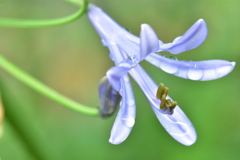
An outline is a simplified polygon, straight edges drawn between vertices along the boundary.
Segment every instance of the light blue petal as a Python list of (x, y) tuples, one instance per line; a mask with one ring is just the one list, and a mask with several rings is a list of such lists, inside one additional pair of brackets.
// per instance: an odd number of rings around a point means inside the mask
[(120, 104), (120, 108), (117, 116), (114, 123), (113, 127), (111, 131), (111, 135), (109, 141), (110, 143), (115, 144), (119, 144), (121, 143), (127, 138), (131, 131), (133, 126), (134, 126), (136, 113), (136, 107), (134, 98), (131, 85), (129, 79), (129, 78), (126, 74), (121, 80), (121, 84), (120, 95), (122, 95), (122, 100)]
[(117, 23), (109, 16), (100, 8), (92, 4), (89, 4), (88, 8), (88, 12), (87, 14), (90, 21), (95, 28), (96, 30), (103, 39), (107, 38), (114, 39), (117, 35), (118, 34), (131, 34), (127, 31)]
[(129, 57), (123, 55), (126, 55), (126, 53), (124, 53), (124, 51), (119, 48), (117, 44), (111, 41), (108, 43), (108, 47), (110, 51), (110, 55), (111, 59), (115, 62), (115, 65), (117, 65)]
[(132, 65), (132, 61), (128, 59), (127, 59), (122, 62), (118, 64), (120, 65), (111, 68), (108, 70), (106, 74), (109, 82), (116, 91), (119, 91), (120, 87), (120, 80), (123, 76), (123, 75), (127, 74), (130, 69), (131, 69)]
[[(196, 132), (191, 122), (178, 106), (176, 106), (172, 115), (167, 114), (163, 114), (161, 110), (159, 108), (160, 104), (160, 100), (155, 97), (156, 92), (158, 87), (155, 83), (149, 76), (141, 67), (142, 66), (138, 65), (130, 71), (130, 73), (135, 80), (139, 85), (147, 98), (150, 104), (158, 119), (162, 125), (166, 130), (174, 139), (183, 144), (188, 146), (193, 144), (196, 140), (197, 136), (196, 137)], [(170, 99), (170, 96), (166, 98)]]
[(140, 61), (144, 59), (148, 54), (153, 53), (158, 51), (159, 45), (158, 37), (157, 36), (153, 29), (147, 24), (143, 24), (141, 25), (140, 40)]
[(127, 53), (130, 58), (134, 55), (138, 55), (140, 51), (139, 46), (140, 41), (139, 37), (136, 36), (132, 34), (124, 28), (122, 27), (117, 23), (109, 16), (97, 6), (90, 4), (89, 5), (88, 12), (87, 14), (90, 21), (102, 39), (103, 45), (105, 46), (109, 46), (109, 42), (114, 43), (115, 43), (119, 46)]
[(163, 56), (153, 53), (146, 57), (147, 61), (166, 72), (177, 76), (182, 78), (199, 81), (205, 81), (217, 79), (225, 76), (230, 73), (233, 69), (236, 63), (235, 62), (231, 62), (224, 60), (216, 60), (196, 61), (181, 61), (167, 58)]
[(185, 32), (183, 36), (178, 37), (171, 43), (160, 45), (159, 51), (167, 51), (173, 54), (178, 54), (185, 51), (193, 49), (197, 47), (203, 43), (208, 33), (207, 26), (204, 20), (203, 19), (199, 19), (190, 29)]

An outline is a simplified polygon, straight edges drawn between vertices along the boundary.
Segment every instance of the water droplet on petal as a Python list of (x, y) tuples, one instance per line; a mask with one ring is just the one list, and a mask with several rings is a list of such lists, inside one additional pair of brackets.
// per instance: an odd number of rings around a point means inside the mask
[(135, 55), (134, 55), (130, 57), (133, 63), (138, 63), (139, 61), (139, 57)]
[(201, 80), (203, 78), (204, 72), (202, 68), (198, 68), (195, 66), (194, 68), (190, 68), (188, 71), (188, 78), (192, 80)]
[(132, 128), (135, 123), (135, 119), (132, 117), (128, 117), (126, 118), (122, 118), (122, 120), (125, 126), (129, 128)]
[(177, 72), (178, 70), (177, 66), (173, 65), (175, 64), (168, 63), (164, 63), (164, 62), (160, 64), (160, 68), (164, 71), (168, 73), (173, 74)]
[(132, 99), (130, 100), (128, 100), (127, 104), (128, 102), (128, 106), (132, 106), (135, 105), (135, 101)]
[(183, 136), (187, 134), (188, 134), (189, 130), (187, 125), (185, 123), (179, 122), (173, 122), (171, 123), (175, 125), (173, 125), (166, 128), (167, 132), (168, 131), (170, 135)]
[(216, 73), (219, 78), (222, 77), (227, 74), (231, 71), (233, 67), (231, 66), (222, 66), (224, 67), (216, 68)]
[(156, 60), (153, 60), (149, 61), (149, 62), (156, 66), (159, 66), (159, 62)]
[(131, 68), (131, 64), (127, 63), (120, 63), (119, 66), (129, 68)]

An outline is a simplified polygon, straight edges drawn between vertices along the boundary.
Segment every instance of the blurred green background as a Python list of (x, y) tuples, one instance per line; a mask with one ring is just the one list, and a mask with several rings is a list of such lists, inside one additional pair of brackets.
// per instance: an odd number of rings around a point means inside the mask
[[(134, 81), (132, 81), (137, 105), (137, 114), (135, 126), (127, 140), (119, 145), (113, 145), (108, 142), (110, 131), (116, 115), (108, 119), (103, 119), (80, 114), (59, 105), (34, 91), (1, 69), (0, 74), (0, 79), (6, 116), (4, 123), (4, 133), (0, 140), (0, 154), (1, 160), (30, 160), (34, 159), (53, 160), (85, 160), (104, 159), (108, 160), (157, 159), (171, 160), (180, 159), (208, 160), (213, 159), (224, 160), (229, 158), (233, 160), (240, 159), (240, 105), (237, 101), (240, 97), (240, 66), (240, 22), (239, 18), (240, 12), (240, 2), (236, 0), (111, 0), (92, 0), (91, 2), (99, 6), (104, 10), (121, 25), (131, 30), (132, 34), (139, 35), (141, 23), (149, 23), (157, 33), (159, 38), (165, 42), (170, 42), (176, 37), (181, 35), (200, 18), (204, 19), (208, 25), (209, 33), (205, 42), (199, 48), (176, 55), (179, 60), (195, 60), (221, 59), (238, 62), (235, 69), (227, 76), (217, 80), (201, 82), (182, 79), (166, 73), (146, 62), (140, 62), (157, 83), (162, 82), (170, 88), (170, 95), (179, 105), (193, 123), (198, 134), (197, 142), (191, 146), (184, 146), (173, 139), (162, 127), (140, 89)], [(109, 67), (113, 66), (113, 62), (109, 58), (108, 49), (102, 45), (99, 37), (85, 16), (69, 24), (56, 27), (32, 29), (24, 29), (0, 27), (0, 53), (12, 62), (31, 75), (63, 94), (83, 104), (94, 107), (98, 104), (97, 92), (98, 82), (105, 74)], [(42, 19), (62, 17), (75, 12), (78, 8), (61, 0), (9, 0), (0, 4), (0, 17)]]

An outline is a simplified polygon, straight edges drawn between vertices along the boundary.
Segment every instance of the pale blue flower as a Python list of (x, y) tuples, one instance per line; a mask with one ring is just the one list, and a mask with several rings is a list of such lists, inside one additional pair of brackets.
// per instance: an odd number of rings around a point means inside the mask
[[(159, 108), (161, 101), (156, 98), (156, 94), (158, 86), (150, 77), (138, 63), (143, 60), (146, 60), (166, 72), (187, 79), (205, 81), (220, 78), (231, 72), (236, 62), (230, 62), (223, 60), (213, 60), (193, 62), (194, 61), (181, 61), (167, 58), (154, 52), (167, 51), (173, 54), (177, 54), (198, 47), (205, 39), (207, 35), (207, 30), (206, 23), (201, 19), (199, 20), (186, 32), (182, 36), (178, 37), (171, 43), (166, 44), (159, 40), (152, 28), (146, 24), (141, 24), (141, 29), (140, 38), (132, 34), (118, 24), (99, 8), (90, 4), (88, 12), (88, 18), (102, 39), (102, 43), (110, 49), (110, 58), (114, 61), (116, 66), (111, 68), (107, 72), (107, 78), (113, 89), (119, 92), (122, 97), (120, 104), (120, 108), (113, 126), (109, 142), (113, 144), (118, 144), (123, 142), (128, 137), (135, 122), (136, 110), (136, 106), (132, 89), (127, 72), (129, 73), (138, 84), (144, 93), (157, 117), (160, 122), (169, 134), (176, 140), (185, 145), (192, 145), (196, 140), (197, 136), (194, 128), (192, 124), (180, 108), (177, 105), (173, 112), (168, 109), (164, 111)], [(99, 94), (106, 94), (101, 89)]]

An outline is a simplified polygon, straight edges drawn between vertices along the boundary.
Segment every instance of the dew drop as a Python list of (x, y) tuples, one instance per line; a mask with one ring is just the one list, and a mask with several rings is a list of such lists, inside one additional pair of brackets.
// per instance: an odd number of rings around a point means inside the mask
[(224, 76), (229, 73), (232, 69), (234, 67), (230, 66), (222, 66), (224, 67), (216, 68), (216, 73), (219, 78)]
[(139, 61), (139, 57), (135, 55), (131, 56), (130, 57), (133, 63), (138, 63)]
[(156, 66), (160, 65), (158, 64), (160, 63), (156, 60), (152, 60), (149, 62)]
[(170, 135), (179, 136), (183, 136), (189, 133), (189, 131), (188, 127), (185, 123), (179, 122), (175, 122), (171, 123), (174, 125), (168, 127), (167, 130), (168, 131)]
[(177, 66), (173, 64), (169, 63), (161, 63), (160, 66), (161, 69), (166, 72), (172, 74), (176, 73), (178, 70)]
[(135, 123), (135, 119), (132, 117), (128, 117), (126, 118), (122, 118), (122, 120), (125, 126), (129, 128), (132, 128)]
[(119, 66), (129, 68), (131, 68), (131, 64), (127, 63), (120, 63)]
[(203, 77), (204, 73), (203, 69), (199, 68), (196, 68), (196, 65), (194, 68), (190, 68), (188, 71), (188, 78), (192, 80), (201, 80)]
[(128, 102), (127, 102), (129, 106), (131, 106), (135, 105), (135, 101), (131, 99), (132, 100), (128, 100)]

